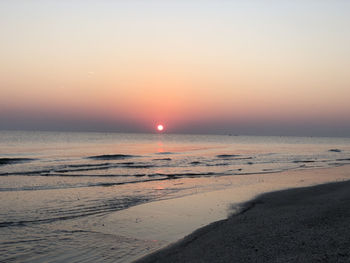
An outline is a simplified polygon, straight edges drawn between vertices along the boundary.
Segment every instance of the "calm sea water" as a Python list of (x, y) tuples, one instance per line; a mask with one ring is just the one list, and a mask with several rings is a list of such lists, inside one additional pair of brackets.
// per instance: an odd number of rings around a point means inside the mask
[[(101, 232), (94, 228), (102, 217), (143, 203), (172, 198), (209, 190), (209, 185), (196, 186), (195, 192), (192, 185), (186, 183), (185, 178), (201, 178), (272, 173), (298, 169), (325, 168), (350, 164), (350, 138), (261, 137), (196, 135), (91, 133), (22, 132), (15, 131), (0, 131), (0, 262), (95, 262), (100, 261), (125, 262), (160, 245), (147, 240)], [(158, 182), (171, 182), (172, 187), (157, 187)], [(74, 252), (64, 253), (73, 248)], [(181, 184), (175, 183), (181, 179)]]

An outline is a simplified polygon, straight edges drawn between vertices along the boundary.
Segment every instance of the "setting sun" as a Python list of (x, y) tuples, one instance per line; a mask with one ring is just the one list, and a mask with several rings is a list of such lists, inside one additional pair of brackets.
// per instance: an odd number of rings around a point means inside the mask
[(157, 125), (157, 130), (159, 131), (163, 131), (164, 130), (164, 126), (162, 124), (158, 124), (160, 125)]

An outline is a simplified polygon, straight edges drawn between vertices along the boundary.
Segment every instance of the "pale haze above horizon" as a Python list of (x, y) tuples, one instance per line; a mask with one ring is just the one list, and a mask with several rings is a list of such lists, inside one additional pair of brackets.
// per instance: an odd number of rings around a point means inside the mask
[(144, 132), (154, 132), (157, 124), (163, 124), (167, 133), (202, 133), (264, 135), (350, 136), (350, 1), (200, 1), (196, 0), (182, 1), (138, 1), (134, 0), (108, 1), (87, 0), (65, 1), (21, 1), (3, 0), (0, 4), (0, 129)]

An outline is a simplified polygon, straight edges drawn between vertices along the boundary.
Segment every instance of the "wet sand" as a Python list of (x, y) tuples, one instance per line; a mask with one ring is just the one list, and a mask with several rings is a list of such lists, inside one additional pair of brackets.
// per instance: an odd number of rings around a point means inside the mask
[(227, 219), (213, 223), (196, 231), (173, 245), (145, 257), (136, 262), (144, 262), (350, 262), (350, 181), (346, 181), (280, 191), (264, 194), (242, 205), (240, 213), (231, 216)]

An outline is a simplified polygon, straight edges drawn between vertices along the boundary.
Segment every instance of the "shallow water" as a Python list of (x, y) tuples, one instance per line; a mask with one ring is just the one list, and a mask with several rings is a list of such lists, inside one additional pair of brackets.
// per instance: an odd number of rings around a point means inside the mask
[(232, 177), (243, 178), (249, 176), (255, 179), (264, 174), (301, 169), (325, 168), (345, 165), (350, 163), (350, 138), (261, 137), (197, 135), (88, 133), (22, 132), (8, 132), (2, 131), (0, 135), (0, 261), (42, 262), (62, 262), (66, 261), (75, 262), (94, 261), (101, 258), (105, 261), (124, 262), (164, 245), (164, 240), (149, 240), (136, 235), (128, 236), (123, 229), (128, 223), (118, 223), (119, 231), (106, 226), (109, 231), (103, 230), (104, 224), (102, 219), (131, 207), (145, 203), (208, 192), (228, 187), (229, 182), (218, 178)]

